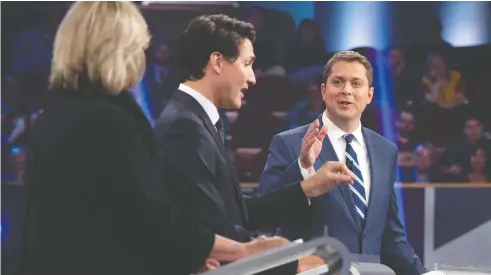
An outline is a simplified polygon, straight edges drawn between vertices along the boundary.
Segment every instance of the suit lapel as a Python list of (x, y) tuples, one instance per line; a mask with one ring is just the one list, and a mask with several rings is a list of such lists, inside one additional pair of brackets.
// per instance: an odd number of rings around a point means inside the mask
[(233, 181), (233, 185), (235, 193), (236, 199), (241, 209), (241, 213), (244, 221), (248, 224), (248, 216), (245, 203), (242, 192), (240, 188), (236, 171), (234, 166), (231, 161), (228, 151), (220, 135), (209, 117), (206, 113), (202, 106), (193, 98), (187, 94), (179, 90), (175, 93), (177, 97), (191, 108), (194, 113), (202, 120), (205, 127), (210, 134), (213, 138), (221, 154), (224, 158), (226, 163), (227, 168)]
[(238, 179), (236, 171), (234, 166), (231, 160), (227, 149), (220, 135), (208, 116), (205, 113), (206, 117), (201, 117), (207, 129), (213, 137), (220, 151), (226, 162), (227, 167), (231, 177), (233, 180), (233, 185), (235, 193), (236, 199), (241, 209), (241, 213), (244, 221), (248, 224), (248, 216), (245, 203)]
[[(356, 227), (361, 231), (361, 226), (356, 211), (350, 188), (347, 184), (338, 184), (337, 187), (340, 191), (352, 216), (352, 220)], [(320, 163), (316, 161), (316, 165), (315, 169), (317, 170), (321, 168), (323, 164), (329, 161), (339, 161), (333, 146), (330, 140), (327, 136), (323, 142), (322, 150), (319, 156)], [(323, 127), (322, 114), (319, 118), (320, 122), (320, 127)]]
[(225, 159), (228, 165), (230, 161), (227, 149), (224, 144), (222, 139), (216, 128), (212, 123), (210, 119), (206, 113), (204, 115), (200, 115), (201, 120), (202, 119), (205, 126), (208, 131), (212, 136), (218, 148), (222, 155)]
[(382, 201), (380, 197), (381, 187), (380, 189), (378, 185), (380, 184), (379, 175), (381, 174), (377, 171), (383, 171), (385, 170), (377, 160), (376, 155), (377, 157), (378, 149), (376, 144), (370, 134), (362, 127), (362, 131), (367, 147), (368, 155), (370, 166), (370, 180), (371, 182), (370, 195), (367, 212), (365, 219), (366, 223), (365, 228), (367, 228), (375, 217), (374, 217), (378, 202)]

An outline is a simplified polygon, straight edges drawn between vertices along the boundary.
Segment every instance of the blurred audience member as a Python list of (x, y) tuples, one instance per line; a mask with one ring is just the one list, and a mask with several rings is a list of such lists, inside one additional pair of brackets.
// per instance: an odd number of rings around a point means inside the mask
[(416, 78), (414, 74), (410, 72), (406, 64), (404, 53), (401, 48), (395, 47), (390, 48), (386, 56), (386, 66), (388, 69), (392, 82), (392, 90), (394, 94), (395, 102), (398, 107), (409, 105), (419, 105), (423, 102), (424, 98), (423, 94), (418, 87)]
[(453, 177), (457, 180), (457, 179), (462, 177), (464, 172), (463, 170), (474, 151), (475, 146), (485, 149), (487, 155), (489, 155), (491, 142), (483, 136), (483, 126), (479, 118), (471, 116), (466, 119), (464, 129), (464, 138), (448, 146), (446, 150), (441, 157), (440, 162), (441, 166), (441, 170), (449, 179)]
[(484, 147), (478, 147), (480, 146), (474, 148), (471, 154), (468, 167), (466, 173), (466, 181), (471, 182), (477, 182), (481, 183), (484, 182), (491, 182), (491, 178), (490, 167), (488, 159), (489, 153)]
[(397, 144), (400, 151), (413, 151), (419, 142), (415, 128), (416, 127), (415, 114), (412, 110), (408, 109), (402, 109), (399, 113), (396, 123), (397, 135)]
[(314, 83), (309, 83), (311, 84), (306, 85), (307, 91), (307, 98), (296, 105), (293, 110), (289, 113), (287, 121), (289, 129), (297, 128), (297, 127), (308, 124), (318, 118), (325, 108), (320, 89), (318, 85)]
[(438, 106), (444, 108), (453, 108), (462, 104), (467, 103), (467, 98), (466, 100), (464, 82), (460, 72), (448, 69), (446, 62), (440, 54), (436, 53), (432, 53), (427, 58), (427, 73), (422, 79), (423, 88), (425, 92), (426, 100), (430, 103), (434, 103)]
[(144, 78), (142, 82), (144, 88), (143, 93), (146, 94), (146, 100), (139, 101), (140, 104), (147, 104), (151, 115), (154, 119), (158, 118), (166, 103), (168, 101), (178, 84), (171, 73), (170, 67), (172, 54), (170, 45), (163, 37), (157, 37), (153, 42), (150, 52), (151, 54), (149, 65), (147, 67)]
[(254, 71), (257, 78), (272, 73), (277, 75), (279, 69), (279, 75), (284, 75), (284, 69), (280, 66), (281, 64), (280, 59), (276, 53), (276, 49), (273, 45), (271, 30), (268, 26), (267, 15), (270, 11), (260, 6), (253, 6), (248, 11), (245, 21), (250, 23), (256, 28), (256, 40), (254, 43), (254, 48), (256, 59), (253, 65)]
[(311, 19), (304, 19), (300, 24), (297, 30), (297, 39), (296, 44), (289, 55), (288, 54), (289, 60), (288, 71), (292, 72), (300, 68), (315, 65), (326, 64), (326, 54), (322, 37), (317, 23)]
[(414, 155), (413, 160), (414, 164), (414, 168), (410, 169), (401, 169), (401, 181), (407, 183), (428, 183), (437, 181), (437, 177), (434, 169), (435, 167), (434, 146), (429, 143), (423, 143), (418, 145), (414, 151)]
[(397, 137), (397, 144), (399, 151), (399, 157), (398, 162), (399, 166), (408, 167), (413, 167), (413, 153), (415, 148), (419, 144), (420, 140), (415, 129), (415, 114), (412, 110), (408, 109), (404, 109), (399, 112), (399, 115), (396, 121)]

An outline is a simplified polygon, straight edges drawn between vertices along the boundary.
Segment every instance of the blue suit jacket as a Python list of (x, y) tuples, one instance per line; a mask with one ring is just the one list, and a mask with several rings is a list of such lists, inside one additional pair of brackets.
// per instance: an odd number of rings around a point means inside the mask
[[(397, 215), (398, 209), (394, 189), (394, 185), (397, 168), (397, 149), (395, 145), (370, 129), (362, 128), (362, 132), (367, 146), (371, 175), (371, 187), (365, 227), (363, 231), (357, 217), (354, 204), (349, 186), (345, 184), (340, 184), (325, 194), (311, 200), (311, 211), (308, 216), (289, 224), (284, 224), (280, 229), (280, 234), (290, 239), (302, 238), (306, 240), (323, 235), (326, 229), (329, 236), (337, 238), (345, 244), (351, 253), (363, 254), (380, 255), (381, 262), (392, 268), (396, 273), (405, 275), (422, 274), (425, 270), (420, 260), (406, 241), (405, 232), (403, 225)], [(303, 180), (298, 163), (298, 157), (300, 156), (302, 139), (308, 129), (307, 125), (278, 134), (273, 137), (265, 169), (261, 177), (258, 193), (266, 193), (276, 189), (289, 182)], [(326, 161), (339, 161), (328, 136), (324, 140), (322, 150), (314, 165), (317, 171)]]

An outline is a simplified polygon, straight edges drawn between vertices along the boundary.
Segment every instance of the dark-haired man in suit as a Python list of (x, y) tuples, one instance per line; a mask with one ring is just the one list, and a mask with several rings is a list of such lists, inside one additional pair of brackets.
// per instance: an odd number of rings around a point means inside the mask
[[(181, 39), (179, 60), (184, 81), (168, 103), (155, 125), (155, 131), (158, 154), (166, 181), (171, 200), (184, 209), (207, 228), (237, 241), (245, 242), (251, 239), (250, 231), (271, 226), (277, 226), (295, 216), (309, 211), (309, 198), (320, 195), (339, 183), (351, 182), (353, 177), (351, 173), (344, 164), (337, 162), (325, 164), (317, 173), (307, 180), (294, 182), (277, 191), (262, 197), (243, 198), (237, 176), (225, 145), (221, 122), (217, 108), (232, 109), (240, 108), (244, 91), (255, 82), (252, 66), (255, 58), (253, 48), (255, 33), (253, 25), (222, 15), (198, 16), (191, 21)], [(301, 258), (298, 263), (283, 266), (272, 271), (276, 274), (291, 274), (321, 265), (323, 261), (315, 255)]]
[(312, 199), (311, 211), (301, 219), (284, 225), (281, 229), (283, 235), (289, 238), (301, 238), (308, 239), (322, 235), (327, 226), (329, 235), (342, 241), (352, 253), (380, 255), (382, 263), (390, 267), (399, 275), (415, 275), (424, 273), (424, 266), (406, 241), (404, 228), (399, 218), (394, 186), (397, 168), (397, 147), (380, 135), (361, 125), (361, 115), (373, 97), (373, 69), (367, 58), (353, 51), (336, 53), (325, 66), (321, 88), (322, 96), (326, 106), (326, 111), (310, 125), (299, 127), (276, 135), (272, 141), (265, 169), (260, 180), (259, 194), (265, 194), (282, 187), (285, 182), (307, 179), (327, 161), (344, 161), (356, 176), (353, 184), (349, 185), (340, 184), (322, 196)]

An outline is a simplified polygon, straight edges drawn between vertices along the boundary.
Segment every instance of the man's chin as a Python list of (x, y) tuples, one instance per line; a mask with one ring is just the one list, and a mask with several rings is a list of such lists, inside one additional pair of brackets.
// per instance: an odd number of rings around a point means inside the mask
[(242, 105), (242, 101), (237, 101), (239, 102), (228, 102), (230, 103), (226, 104), (225, 105), (220, 107), (220, 108), (228, 110), (235, 110), (240, 109)]
[(337, 112), (337, 115), (339, 119), (346, 121), (352, 120), (356, 118), (356, 115), (351, 112), (341, 111), (342, 112)]

